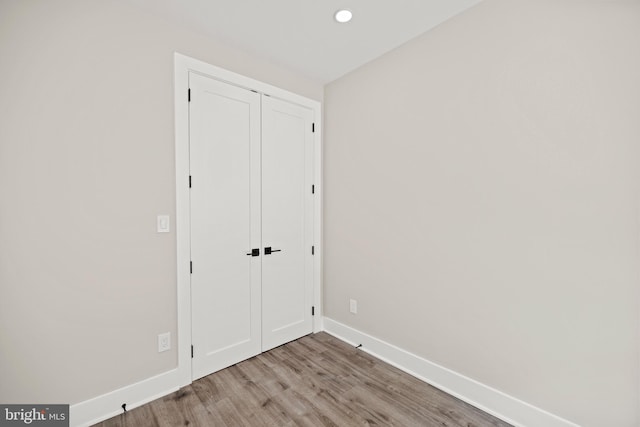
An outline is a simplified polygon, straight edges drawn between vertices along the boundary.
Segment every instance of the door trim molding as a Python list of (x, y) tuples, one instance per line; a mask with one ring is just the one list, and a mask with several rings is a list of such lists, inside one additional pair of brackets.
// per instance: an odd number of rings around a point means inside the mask
[(197, 73), (221, 81), (261, 93), (303, 106), (312, 110), (315, 124), (314, 143), (315, 147), (314, 170), (315, 191), (316, 197), (314, 205), (314, 240), (315, 250), (313, 284), (315, 315), (313, 321), (313, 331), (318, 332), (323, 329), (322, 320), (322, 222), (322, 126), (321, 103), (288, 91), (175, 52), (174, 57), (175, 157), (176, 183), (176, 204), (177, 292), (177, 322), (178, 379), (180, 387), (191, 384), (191, 279), (189, 266), (190, 258), (190, 211), (189, 188), (189, 135), (188, 80), (189, 72)]

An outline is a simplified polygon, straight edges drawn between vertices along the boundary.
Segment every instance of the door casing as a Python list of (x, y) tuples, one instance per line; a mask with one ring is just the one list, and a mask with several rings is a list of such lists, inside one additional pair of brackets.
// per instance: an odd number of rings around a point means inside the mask
[(176, 186), (176, 213), (175, 224), (177, 248), (177, 321), (178, 376), (180, 380), (180, 387), (192, 383), (191, 362), (191, 312), (190, 235), (189, 169), (189, 108), (188, 104), (189, 72), (195, 73), (303, 106), (312, 110), (314, 117), (314, 175), (315, 199), (313, 217), (313, 239), (314, 243), (313, 276), (313, 294), (315, 313), (313, 320), (313, 332), (323, 331), (322, 316), (322, 204), (322, 128), (321, 103), (274, 86), (241, 75), (175, 52), (174, 58), (175, 152)]

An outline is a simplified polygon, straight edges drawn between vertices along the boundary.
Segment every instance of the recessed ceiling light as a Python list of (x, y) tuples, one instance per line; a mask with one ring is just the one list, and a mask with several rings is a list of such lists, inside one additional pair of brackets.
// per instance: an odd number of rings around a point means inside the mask
[(340, 23), (346, 23), (350, 21), (352, 19), (353, 15), (351, 11), (344, 9), (337, 11), (334, 16), (335, 20)]

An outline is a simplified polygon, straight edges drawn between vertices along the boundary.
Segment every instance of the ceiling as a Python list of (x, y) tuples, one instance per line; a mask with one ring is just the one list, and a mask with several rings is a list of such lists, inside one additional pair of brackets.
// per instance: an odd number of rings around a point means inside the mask
[[(181, 26), (186, 26), (199, 33), (219, 40), (235, 48), (289, 69), (321, 83), (328, 83), (436, 26), (449, 18), (478, 3), (481, 0), (126, 0), (137, 6)], [(339, 24), (333, 18), (334, 13), (343, 7), (353, 12), (353, 20), (346, 24)]]

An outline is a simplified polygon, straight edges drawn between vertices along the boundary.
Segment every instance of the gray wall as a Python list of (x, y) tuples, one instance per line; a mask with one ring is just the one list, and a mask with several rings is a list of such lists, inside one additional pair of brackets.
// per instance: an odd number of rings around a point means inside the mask
[[(155, 233), (156, 214), (175, 214), (173, 55), (176, 51), (321, 101), (323, 86), (142, 13), (116, 0), (0, 0), (0, 403), (48, 402), (77, 403), (176, 367), (176, 288), (175, 233)], [(171, 331), (174, 350), (157, 354), (157, 333)]]
[[(487, 0), (467, 12), (325, 87), (325, 315), (584, 426), (639, 426), (639, 218), (640, 150), (640, 2)], [(349, 298), (359, 301), (358, 315), (349, 314)]]

